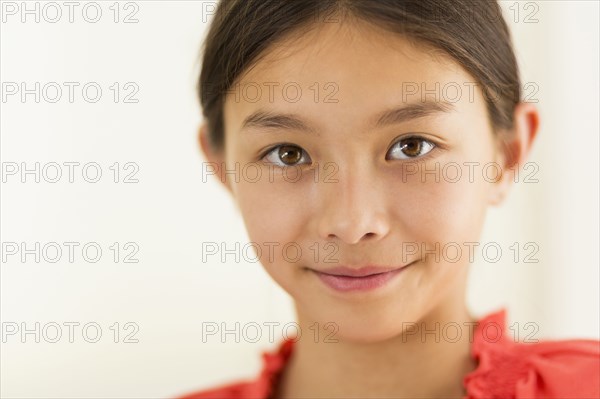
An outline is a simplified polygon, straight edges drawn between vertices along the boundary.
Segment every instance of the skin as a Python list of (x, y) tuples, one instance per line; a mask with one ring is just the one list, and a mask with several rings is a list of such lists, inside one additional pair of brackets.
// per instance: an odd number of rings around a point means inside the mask
[[(293, 297), (302, 336), (295, 344), (294, 353), (277, 388), (276, 397), (384, 398), (389, 397), (463, 397), (462, 377), (477, 366), (469, 355), (473, 319), (464, 303), (469, 261), (467, 246), (459, 260), (403, 251), (403, 243), (419, 243), (430, 249), (449, 243), (478, 242), (488, 206), (501, 204), (511, 185), (514, 169), (525, 162), (538, 128), (538, 111), (530, 104), (520, 103), (514, 111), (514, 129), (493, 132), (482, 92), (477, 88), (469, 99), (467, 84), (476, 80), (445, 54), (358, 21), (348, 23), (322, 25), (301, 36), (286, 37), (238, 80), (242, 84), (253, 82), (264, 88), (258, 101), (250, 102), (229, 93), (224, 104), (225, 150), (221, 153), (210, 148), (205, 124), (200, 128), (200, 143), (207, 160), (232, 169), (255, 161), (263, 173), (258, 182), (219, 174), (219, 178), (239, 206), (250, 240), (260, 245), (260, 259), (268, 274)], [(430, 95), (424, 99), (440, 103), (452, 96), (453, 110), (434, 113), (378, 128), (372, 125), (383, 110), (422, 102), (419, 94), (402, 97), (407, 82), (425, 83), (428, 89), (456, 81), (464, 90), (458, 102), (453, 95)], [(411, 264), (384, 286), (367, 292), (338, 292), (326, 286), (311, 269), (324, 270), (340, 264), (355, 268), (372, 265), (400, 267)], [(268, 149), (283, 142), (301, 149), (304, 156), (290, 176), (303, 172), (296, 182), (284, 179), (280, 171), (259, 158)], [(312, 134), (294, 129), (256, 127), (241, 129), (245, 119), (259, 109), (298, 116), (315, 130)], [(401, 152), (389, 153), (399, 139), (415, 133), (437, 145), (430, 152), (413, 159), (401, 159)], [(451, 342), (439, 333), (424, 336), (406, 331), (411, 324), (433, 330), (436, 323), (459, 323), (461, 338)], [(452, 162), (461, 165), (462, 177), (459, 181), (433, 175), (407, 174), (408, 164), (430, 170)], [(481, 166), (474, 168), (472, 180), (463, 162), (497, 163), (504, 172), (498, 181), (485, 181)], [(289, 82), (298, 82), (304, 93), (297, 103), (284, 100), (280, 87)], [(326, 82), (336, 82), (338, 103), (323, 102)], [(300, 259), (294, 262), (295, 251), (291, 248), (287, 258), (281, 249), (285, 243), (297, 243), (303, 251)], [(271, 102), (264, 82), (280, 82)], [(319, 102), (310, 87), (317, 82), (322, 91)], [(268, 160), (285, 165), (275, 150)], [(281, 243), (270, 255), (267, 242)], [(315, 339), (314, 323), (318, 323), (320, 335)], [(329, 169), (322, 167), (329, 161), (336, 166)], [(321, 169), (315, 182), (315, 168)], [(269, 181), (269, 170), (276, 172)]]

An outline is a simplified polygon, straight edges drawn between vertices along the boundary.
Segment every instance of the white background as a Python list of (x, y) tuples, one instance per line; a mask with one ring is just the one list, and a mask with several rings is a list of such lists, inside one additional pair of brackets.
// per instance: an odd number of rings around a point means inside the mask
[[(196, 62), (208, 18), (200, 1), (137, 1), (136, 23), (122, 23), (123, 18), (136, 9), (120, 4), (119, 23), (113, 22), (112, 2), (100, 2), (103, 17), (95, 24), (82, 19), (83, 1), (69, 24), (66, 6), (58, 23), (34, 22), (35, 16), (2, 15), (0, 80), (4, 82), (59, 83), (65, 90), (57, 104), (12, 96), (1, 102), (1, 161), (8, 163), (98, 162), (104, 172), (98, 184), (87, 183), (77, 168), (74, 183), (69, 183), (65, 174), (58, 183), (20, 181), (20, 175), (8, 176), (1, 190), (1, 242), (28, 243), (98, 242), (104, 252), (97, 264), (84, 261), (79, 246), (72, 264), (65, 253), (57, 264), (7, 255), (1, 266), (1, 317), (4, 328), (15, 323), (30, 328), (58, 323), (64, 327), (59, 343), (35, 342), (35, 334), (6, 336), (1, 349), (1, 396), (8, 398), (52, 398), (167, 397), (257, 374), (260, 364), (259, 353), (276, 345), (265, 336), (257, 343), (221, 343), (218, 337), (201, 342), (201, 323), (293, 322), (290, 298), (275, 285), (256, 262), (212, 259), (202, 263), (202, 242), (226, 243), (229, 248), (248, 241), (240, 215), (217, 180), (201, 181), (202, 158), (196, 143), (196, 129), (202, 118), (195, 91), (198, 69)], [(537, 338), (599, 338), (598, 208), (599, 156), (598, 1), (556, 1), (502, 2), (506, 18), (511, 27), (524, 83), (534, 83), (540, 90), (535, 94), (541, 114), (541, 129), (530, 160), (539, 165), (538, 184), (516, 184), (504, 206), (490, 211), (481, 242), (497, 241), (506, 249), (513, 243), (537, 242), (539, 263), (514, 263), (507, 252), (498, 263), (484, 262), (480, 256), (472, 267), (467, 301), (477, 317), (506, 306), (510, 323), (534, 321), (539, 327)], [(123, 257), (127, 241), (138, 244), (137, 263), (114, 262), (110, 245), (119, 241)], [(133, 81), (139, 88), (134, 103), (114, 102), (110, 87), (116, 81), (125, 95), (124, 84)], [(88, 103), (82, 99), (81, 86), (96, 81), (104, 91), (98, 103)], [(94, 321), (103, 329), (98, 343), (84, 341), (81, 326)], [(136, 323), (138, 343), (123, 343), (126, 322)], [(138, 164), (137, 183), (124, 183), (126, 162)], [(69, 103), (64, 82), (80, 82), (73, 103)], [(77, 322), (73, 343), (69, 342), (64, 322)], [(114, 343), (113, 323), (120, 323), (119, 343)], [(109, 166), (120, 163), (119, 184)], [(525, 23), (523, 19), (533, 11), (537, 22)]]

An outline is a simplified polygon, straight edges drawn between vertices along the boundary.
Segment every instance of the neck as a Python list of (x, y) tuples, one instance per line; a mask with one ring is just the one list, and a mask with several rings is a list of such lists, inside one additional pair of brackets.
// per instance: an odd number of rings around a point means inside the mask
[[(442, 397), (464, 398), (463, 377), (477, 366), (471, 356), (471, 345), (475, 319), (470, 316), (463, 300), (445, 303), (430, 312), (413, 326), (419, 330), (406, 331), (388, 340), (372, 343), (355, 343), (338, 338), (335, 343), (302, 339), (295, 342), (292, 356), (281, 377), (275, 398), (396, 398), (400, 397), (423, 398)], [(299, 325), (303, 331), (309, 331), (314, 322), (297, 309)], [(326, 335), (332, 330), (321, 332)]]

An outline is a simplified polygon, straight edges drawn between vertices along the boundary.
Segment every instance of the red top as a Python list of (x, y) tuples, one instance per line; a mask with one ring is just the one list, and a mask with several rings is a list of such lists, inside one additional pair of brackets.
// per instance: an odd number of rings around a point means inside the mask
[[(471, 356), (479, 362), (476, 369), (466, 375), (463, 380), (467, 395), (465, 399), (573, 398), (600, 398), (600, 341), (588, 339), (542, 341), (535, 343), (514, 342), (510, 331), (506, 334), (505, 323), (506, 309), (500, 309), (481, 319), (475, 328), (471, 350)], [(293, 349), (293, 341), (285, 339), (274, 353), (263, 352), (263, 367), (260, 376), (252, 381), (242, 381), (182, 396), (178, 399), (269, 399), (272, 391)]]

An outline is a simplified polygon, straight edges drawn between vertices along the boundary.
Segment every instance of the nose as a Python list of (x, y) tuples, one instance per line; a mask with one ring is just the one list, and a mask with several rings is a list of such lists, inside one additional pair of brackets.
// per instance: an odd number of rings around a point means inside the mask
[(369, 168), (351, 167), (346, 167), (343, 172), (341, 165), (338, 169), (336, 181), (321, 183), (321, 200), (323, 205), (320, 209), (318, 228), (320, 238), (324, 240), (338, 239), (348, 244), (354, 244), (366, 240), (379, 240), (389, 232), (389, 221), (387, 217), (385, 206), (385, 193), (379, 190), (385, 188), (378, 185), (373, 172)]

